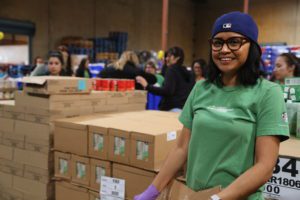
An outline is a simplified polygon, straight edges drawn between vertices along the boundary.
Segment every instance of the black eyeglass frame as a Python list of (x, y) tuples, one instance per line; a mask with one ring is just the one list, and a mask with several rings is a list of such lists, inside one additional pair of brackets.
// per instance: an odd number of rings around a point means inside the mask
[[(228, 49), (230, 49), (232, 51), (236, 51), (240, 49), (243, 45), (251, 41), (248, 38), (244, 37), (240, 37), (236, 36), (237, 37), (233, 37), (226, 39), (228, 40), (224, 40), (220, 38), (212, 38), (208, 40), (210, 45), (211, 45), (211, 49), (216, 52), (221, 51), (225, 43), (227, 45)], [(238, 48), (233, 48), (229, 46), (231, 45), (228, 45), (228, 42), (234, 39), (241, 39), (241, 43), (239, 44)], [(213, 40), (217, 40), (222, 42), (222, 46), (221, 44), (220, 48), (214, 48), (213, 44)]]

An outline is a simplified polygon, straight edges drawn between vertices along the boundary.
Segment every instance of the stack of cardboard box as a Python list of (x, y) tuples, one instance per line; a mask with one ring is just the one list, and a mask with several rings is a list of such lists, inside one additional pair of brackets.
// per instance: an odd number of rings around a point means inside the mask
[(54, 199), (54, 184), (51, 180), (54, 173), (54, 159), (52, 150), (53, 146), (53, 133), (54, 129), (53, 120), (60, 118), (70, 117), (99, 112), (114, 112), (130, 110), (144, 110), (146, 101), (146, 93), (141, 91), (123, 92), (91, 92), (92, 85), (90, 80), (77, 78), (64, 78), (41, 77), (25, 79), (24, 92), (16, 92), (16, 101), (10, 101), (0, 102), (0, 199), (45, 200)]
[[(100, 180), (102, 175), (125, 179), (126, 190), (126, 199), (132, 199), (134, 195), (139, 193), (148, 187), (151, 183), (165, 159), (167, 155), (175, 145), (182, 126), (179, 122), (177, 113), (153, 111), (140, 111), (138, 112), (131, 112), (93, 116), (81, 118), (81, 117), (59, 120), (55, 122), (54, 146), (55, 150), (55, 176), (58, 180), (56, 190), (56, 200), (69, 199), (76, 193), (80, 192), (86, 198), (81, 200), (89, 199), (87, 193), (91, 193), (99, 195), (100, 185)], [(76, 190), (76, 185), (80, 186)], [(66, 193), (67, 189), (70, 193)]]

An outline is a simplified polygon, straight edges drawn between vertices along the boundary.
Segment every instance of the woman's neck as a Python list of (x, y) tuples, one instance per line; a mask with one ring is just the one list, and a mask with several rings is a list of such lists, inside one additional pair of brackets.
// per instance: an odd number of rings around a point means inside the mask
[(223, 74), (222, 77), (222, 81), (225, 87), (226, 86), (234, 86), (238, 85), (237, 79), (237, 75), (233, 75), (229, 74), (227, 75)]

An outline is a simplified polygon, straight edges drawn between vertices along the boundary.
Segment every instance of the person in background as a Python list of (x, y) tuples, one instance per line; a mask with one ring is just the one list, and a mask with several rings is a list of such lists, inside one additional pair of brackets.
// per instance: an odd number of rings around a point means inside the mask
[(63, 57), (61, 53), (62, 52), (57, 51), (53, 51), (52, 53), (51, 51), (48, 57), (48, 71), (47, 75), (52, 76), (67, 76), (65, 71), (63, 67), (64, 66), (64, 62)]
[(87, 58), (83, 58), (81, 61), (79, 66), (77, 70), (76, 71), (76, 77), (92, 78), (91, 73), (89, 69), (89, 59)]
[(198, 59), (194, 61), (193, 61), (192, 65), (192, 69), (193, 75), (195, 79), (196, 82), (202, 80), (204, 80), (206, 77), (207, 65), (205, 60), (203, 59)]
[(152, 84), (147, 82), (143, 77), (138, 76), (136, 79), (147, 91), (153, 93), (153, 94), (163, 96), (160, 104), (159, 109), (165, 111), (169, 111), (180, 112), (183, 107), (186, 100), (195, 82), (190, 72), (186, 68), (183, 64), (184, 60), (184, 54), (183, 50), (179, 47), (171, 47), (167, 52), (166, 62), (167, 66), (164, 83), (162, 87), (157, 87)]
[(38, 56), (36, 57), (35, 57), (33, 65), (31, 69), (31, 72), (34, 71), (35, 68), (39, 65), (44, 65), (44, 61), (42, 57)]
[(66, 76), (72, 76), (74, 75), (73, 70), (71, 63), (71, 56), (68, 50), (67, 46), (63, 45), (61, 45), (57, 47), (57, 50), (60, 51), (63, 57), (63, 59), (64, 63), (63, 68), (66, 74)]
[[(123, 52), (120, 58), (115, 62), (110, 64), (104, 69), (100, 72), (98, 76), (101, 78), (107, 78), (128, 79), (134, 79), (138, 76), (142, 76), (143, 77), (152, 84), (155, 84), (157, 80), (156, 79), (155, 75), (149, 73), (145, 73), (143, 69), (139, 67), (139, 61), (137, 55), (132, 51), (126, 51), (124, 52)], [(142, 90), (144, 88), (138, 83), (136, 83), (135, 86), (136, 89)]]
[(164, 81), (164, 77), (161, 75), (157, 73), (157, 69), (155, 63), (152, 61), (148, 61), (145, 66), (145, 72), (148, 73), (155, 75), (157, 80), (156, 84), (161, 87), (162, 86)]
[(299, 58), (298, 58), (292, 53), (283, 53), (276, 58), (274, 72), (273, 70), (273, 75), (272, 79), (282, 85), (284, 84), (284, 82), (285, 78), (294, 77), (299, 77), (300, 75), (300, 63)]
[(221, 185), (223, 190), (211, 196), (210, 200), (264, 200), (262, 187), (271, 177), (278, 158), (280, 142), (289, 138), (289, 130), (284, 100), (279, 85), (264, 79), (260, 78), (259, 65), (261, 52), (258, 42), (258, 27), (250, 15), (239, 12), (232, 12), (220, 16), (213, 25), (210, 42), (210, 56), (207, 80), (198, 81), (191, 92), (179, 118), (183, 126), (182, 132), (179, 136), (176, 147), (171, 151), (152, 184), (141, 194), (133, 199), (138, 200), (154, 200), (187, 161), (187, 168), (186, 181), (188, 187), (195, 191), (202, 190), (216, 186)]

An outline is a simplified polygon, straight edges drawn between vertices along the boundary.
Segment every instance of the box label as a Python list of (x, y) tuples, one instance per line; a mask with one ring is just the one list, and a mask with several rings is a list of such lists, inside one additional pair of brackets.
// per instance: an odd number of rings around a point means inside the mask
[(104, 176), (105, 176), (106, 172), (105, 168), (97, 166), (96, 167), (96, 183), (100, 184), (101, 182), (101, 177)]
[(103, 176), (101, 177), (101, 181), (100, 194), (101, 200), (124, 200), (125, 198), (125, 181), (126, 180), (113, 178), (109, 177)]
[(269, 181), (265, 184), (264, 195), (265, 198), (270, 198), (276, 200), (298, 200), (300, 196), (300, 160), (296, 160), (295, 158), (285, 158), (279, 157), (276, 165), (273, 172), (273, 175)]
[(68, 161), (65, 159), (60, 158), (59, 161), (59, 173), (64, 175), (67, 174), (68, 170)]
[(149, 146), (148, 142), (136, 141), (136, 159), (139, 160), (148, 161), (149, 155)]
[(116, 155), (125, 156), (125, 139), (120, 137), (114, 137), (114, 154)]
[(176, 136), (176, 131), (171, 131), (167, 133), (167, 141), (171, 141), (176, 139), (177, 135)]
[(93, 135), (93, 147), (95, 151), (99, 151), (99, 152), (103, 151), (104, 141), (103, 135), (95, 133)]
[(78, 90), (86, 90), (86, 80), (78, 80)]
[(76, 175), (78, 179), (82, 179), (85, 178), (86, 174), (86, 165), (83, 163), (77, 162), (76, 165)]

